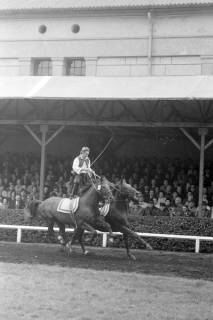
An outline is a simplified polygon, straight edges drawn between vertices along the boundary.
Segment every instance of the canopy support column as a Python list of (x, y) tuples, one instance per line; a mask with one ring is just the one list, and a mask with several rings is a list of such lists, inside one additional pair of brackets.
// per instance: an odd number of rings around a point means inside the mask
[(48, 125), (42, 125), (41, 124), (40, 129), (42, 135), (41, 140), (41, 157), (40, 174), (40, 182), (39, 199), (42, 200), (43, 200), (44, 181), (45, 177), (45, 167), (46, 149), (46, 137), (48, 130)]
[(206, 128), (199, 128), (198, 132), (201, 137), (201, 141), (200, 146), (201, 144), (200, 151), (200, 160), (199, 177), (199, 196), (198, 207), (199, 209), (198, 214), (200, 218), (201, 216), (202, 204), (203, 192), (204, 172), (204, 168), (205, 150), (205, 136), (207, 135), (208, 131), (208, 129)]
[(48, 125), (40, 125), (41, 139), (38, 137), (28, 125), (24, 125), (25, 128), (38, 143), (41, 147), (41, 157), (40, 176), (39, 196), (40, 201), (41, 200), (43, 200), (43, 194), (45, 175), (45, 165), (46, 151), (46, 147), (65, 127), (65, 125), (61, 126), (46, 140), (46, 138), (48, 130)]
[(200, 144), (196, 142), (194, 138), (183, 128), (180, 128), (180, 129), (183, 133), (196, 147), (200, 152), (200, 156), (199, 173), (199, 185), (198, 204), (198, 216), (201, 217), (202, 204), (203, 192), (203, 188), (204, 178), (203, 180), (204, 172), (204, 166), (205, 150), (213, 143), (213, 139), (211, 139), (205, 146), (205, 138), (208, 133), (208, 129), (206, 128), (200, 128), (199, 127), (198, 132), (201, 137), (200, 140)]

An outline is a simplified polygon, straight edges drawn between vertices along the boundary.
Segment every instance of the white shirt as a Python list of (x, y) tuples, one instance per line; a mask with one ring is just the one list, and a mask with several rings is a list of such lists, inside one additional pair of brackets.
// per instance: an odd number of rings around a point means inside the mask
[(83, 160), (83, 164), (80, 168), (79, 166), (80, 162), (79, 163), (79, 159), (80, 158), (76, 157), (73, 162), (73, 164), (72, 168), (75, 173), (80, 174), (82, 172), (84, 172), (84, 169), (90, 169), (90, 159), (87, 160), (89, 160), (88, 163), (88, 167), (85, 160), (84, 162)]

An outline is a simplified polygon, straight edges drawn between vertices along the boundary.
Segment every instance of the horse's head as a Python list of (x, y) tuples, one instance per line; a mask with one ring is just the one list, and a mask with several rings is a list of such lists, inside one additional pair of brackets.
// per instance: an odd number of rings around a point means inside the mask
[(113, 196), (111, 189), (111, 183), (104, 177), (102, 177), (96, 181), (96, 189), (98, 192), (100, 196), (103, 200), (111, 202), (110, 201), (112, 200)]
[(36, 215), (36, 213), (38, 206), (41, 202), (40, 200), (30, 200), (26, 205), (24, 209), (24, 217), (26, 221), (31, 221)]
[(138, 198), (137, 197), (139, 193), (136, 189), (129, 184), (127, 183), (125, 179), (121, 179), (118, 183), (115, 184), (115, 190), (117, 190), (123, 198), (127, 198), (134, 201), (138, 202)]

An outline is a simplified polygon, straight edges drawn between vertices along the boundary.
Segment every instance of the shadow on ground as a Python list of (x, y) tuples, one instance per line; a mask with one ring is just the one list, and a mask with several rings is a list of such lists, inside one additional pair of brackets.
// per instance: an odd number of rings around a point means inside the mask
[(0, 261), (10, 263), (24, 263), (35, 264), (58, 265), (62, 267), (75, 268), (81, 268), (97, 270), (104, 270), (124, 272), (132, 272), (156, 275), (178, 277), (184, 277), (194, 279), (200, 279), (213, 281), (213, 273), (212, 269), (213, 263), (213, 255), (209, 254), (181, 253), (140, 250), (132, 250), (138, 260), (132, 261), (127, 258), (126, 253), (124, 249), (110, 248), (101, 248), (93, 247), (89, 248), (90, 253), (88, 255), (84, 256), (78, 246), (74, 246), (75, 253), (74, 251), (69, 258), (66, 253), (60, 250), (59, 246), (54, 244), (20, 244), (4, 242), (0, 242)]

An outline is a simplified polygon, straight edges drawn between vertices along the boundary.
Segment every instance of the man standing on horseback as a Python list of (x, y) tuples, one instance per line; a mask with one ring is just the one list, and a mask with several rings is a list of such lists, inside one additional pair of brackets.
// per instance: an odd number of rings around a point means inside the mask
[[(71, 199), (77, 197), (78, 195), (79, 186), (80, 186), (84, 185), (88, 183), (88, 177), (91, 178), (93, 174), (94, 175), (96, 176), (95, 172), (91, 168), (91, 163), (89, 158), (89, 154), (90, 150), (88, 147), (82, 147), (81, 152), (80, 150), (80, 155), (75, 158), (73, 162), (72, 169), (74, 173), (74, 181), (72, 191), (70, 197)], [(107, 224), (104, 217), (101, 213), (97, 218), (96, 224), (100, 226), (100, 225), (104, 227), (104, 230), (109, 232), (110, 237), (114, 237), (111, 227), (108, 223)], [(105, 204), (108, 204), (108, 208), (110, 207), (109, 206), (108, 202)]]
[(74, 181), (72, 190), (70, 198), (76, 197), (78, 194), (79, 186), (82, 185), (86, 184), (88, 180), (88, 176), (91, 177), (94, 172), (91, 168), (91, 163), (89, 158), (89, 154), (90, 150), (88, 147), (82, 147), (81, 152), (80, 150), (80, 155), (75, 158), (73, 162), (72, 168), (75, 176), (74, 177)]

